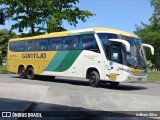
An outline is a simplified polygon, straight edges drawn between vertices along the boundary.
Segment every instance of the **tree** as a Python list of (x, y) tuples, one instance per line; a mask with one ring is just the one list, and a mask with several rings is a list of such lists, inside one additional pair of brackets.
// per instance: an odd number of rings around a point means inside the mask
[(6, 15), (6, 19), (13, 20), (17, 22), (13, 25), (12, 25), (11, 29), (19, 29), (19, 32), (23, 32), (25, 28), (26, 29), (30, 28), (30, 32), (31, 34), (35, 34), (43, 32), (49, 32), (47, 33), (53, 32), (67, 30), (61, 26), (64, 20), (68, 22), (71, 25), (77, 26), (75, 25), (78, 24), (78, 20), (85, 22), (87, 17), (88, 19), (90, 16), (94, 16), (94, 14), (87, 10), (81, 10), (77, 7), (75, 6), (78, 2), (79, 4), (79, 0), (1, 0), (0, 3), (1, 7), (0, 11), (3, 11)]
[(0, 51), (0, 67), (2, 64), (2, 51)]
[(3, 29), (1, 30), (0, 31), (0, 51), (2, 51), (2, 56), (5, 57), (7, 52), (8, 43), (9, 39), (19, 37), (15, 34), (17, 33), (11, 32), (10, 33), (7, 29)]
[(155, 55), (153, 56), (151, 56), (150, 52), (149, 54), (149, 50), (145, 51), (147, 52), (147, 59), (151, 60), (154, 63), (158, 63), (156, 62), (160, 61), (160, 1), (158, 0), (150, 0), (151, 5), (154, 9), (154, 11), (152, 15), (149, 19), (150, 23), (149, 24), (145, 24), (142, 22), (141, 21), (141, 26), (136, 26), (136, 29), (135, 34), (137, 34), (143, 41), (145, 43), (153, 45), (153, 46), (155, 50)]

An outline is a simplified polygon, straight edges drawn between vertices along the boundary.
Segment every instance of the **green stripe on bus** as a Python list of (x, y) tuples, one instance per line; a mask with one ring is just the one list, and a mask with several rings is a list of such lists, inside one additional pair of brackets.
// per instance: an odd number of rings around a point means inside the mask
[(49, 64), (45, 70), (46, 71), (52, 71), (59, 72), (63, 72), (69, 69), (75, 61), (82, 51), (83, 50), (74, 50), (72, 51), (61, 51), (57, 52), (57, 53), (50, 63)]
[(69, 52), (61, 63), (59, 67), (54, 70), (54, 71), (61, 72), (68, 70), (72, 65), (77, 58), (80, 54), (82, 51), (81, 50), (77, 50), (75, 51), (71, 51)]
[(57, 51), (56, 55), (54, 56), (49, 64), (44, 70), (45, 71), (52, 71), (58, 67), (59, 67), (63, 59), (65, 58), (69, 51), (61, 51), (63, 52)]

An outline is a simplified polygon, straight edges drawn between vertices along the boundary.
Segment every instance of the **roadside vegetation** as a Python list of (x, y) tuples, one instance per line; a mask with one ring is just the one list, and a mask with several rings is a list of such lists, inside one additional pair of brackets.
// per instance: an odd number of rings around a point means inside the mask
[[(159, 47), (160, 43), (160, 0), (150, 0), (151, 5), (153, 9), (153, 13), (149, 19), (148, 18), (149, 23), (146, 24), (143, 22), (142, 21), (140, 26), (136, 25), (136, 30), (134, 32), (139, 38), (143, 40), (143, 43), (149, 44), (153, 46), (154, 48), (154, 55), (153, 57), (150, 53), (150, 50), (149, 49), (145, 49), (146, 51), (147, 60), (151, 60), (151, 63), (154, 64), (154, 65), (156, 69), (160, 69), (160, 45)], [(151, 77), (154, 73), (155, 77), (153, 75), (153, 78), (156, 78), (157, 74), (153, 72), (152, 74), (151, 72)], [(159, 78), (160, 80), (160, 77)]]
[(1, 66), (0, 67), (0, 72), (7, 72), (7, 66), (5, 65)]
[(150, 71), (148, 75), (148, 80), (153, 81), (160, 81), (160, 72), (152, 71)]

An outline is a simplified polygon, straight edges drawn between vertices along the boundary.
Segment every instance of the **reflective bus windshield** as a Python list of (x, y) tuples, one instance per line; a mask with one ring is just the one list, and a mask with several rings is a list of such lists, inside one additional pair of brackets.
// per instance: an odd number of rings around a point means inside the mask
[(145, 53), (144, 49), (141, 49), (142, 44), (141, 40), (140, 40), (136, 38), (129, 37), (117, 35), (118, 34), (104, 33), (98, 33), (98, 35), (102, 43), (104, 48), (107, 55), (108, 57), (109, 55), (110, 50), (109, 43), (108, 39), (122, 39), (128, 41), (131, 47), (131, 48), (130, 52), (125, 51), (125, 58), (127, 65), (128, 66), (140, 69), (145, 69), (146, 65), (145, 57)]
[(126, 53), (126, 60), (128, 65), (136, 68), (143, 69), (146, 67), (145, 54), (143, 53), (145, 53), (144, 49), (141, 50), (142, 43), (141, 40), (140, 40), (136, 38), (129, 38), (127, 41), (129, 42), (131, 47), (130, 52), (131, 53)]

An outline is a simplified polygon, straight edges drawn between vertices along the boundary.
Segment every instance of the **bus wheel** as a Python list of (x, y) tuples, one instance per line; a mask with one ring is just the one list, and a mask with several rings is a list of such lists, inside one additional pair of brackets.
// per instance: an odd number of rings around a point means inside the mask
[(27, 70), (27, 78), (31, 80), (34, 79), (35, 75), (34, 74), (34, 69), (31, 67), (30, 66)]
[(20, 67), (18, 71), (19, 77), (22, 78), (26, 78), (26, 72), (24, 67)]
[(100, 78), (99, 74), (95, 71), (92, 71), (89, 75), (89, 81), (91, 86), (94, 87), (98, 87), (100, 82)]
[(118, 86), (119, 84), (119, 82), (110, 82), (111, 87), (115, 87), (114, 88)]

